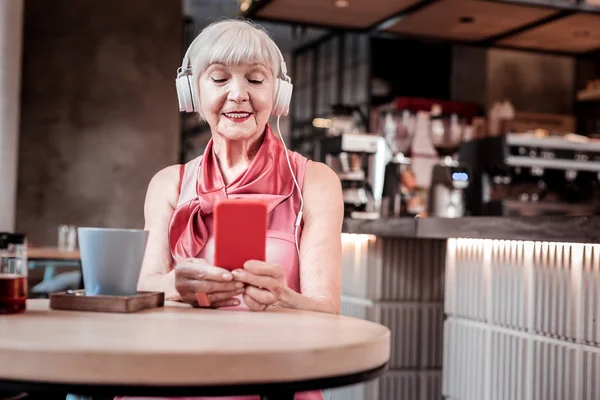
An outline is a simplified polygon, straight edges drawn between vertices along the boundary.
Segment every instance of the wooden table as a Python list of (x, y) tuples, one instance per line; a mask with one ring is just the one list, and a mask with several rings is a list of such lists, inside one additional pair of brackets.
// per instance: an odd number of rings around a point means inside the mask
[(295, 392), (343, 386), (374, 379), (386, 370), (390, 354), (390, 331), (384, 326), (368, 321), (333, 315), (291, 310), (273, 310), (257, 313), (248, 311), (197, 309), (181, 303), (166, 302), (165, 307), (131, 314), (121, 314), (50, 310), (48, 300), (28, 300), (26, 313), (0, 317), (0, 387), (21, 391), (48, 390), (87, 395), (211, 396), (261, 394), (265, 398), (292, 399)]

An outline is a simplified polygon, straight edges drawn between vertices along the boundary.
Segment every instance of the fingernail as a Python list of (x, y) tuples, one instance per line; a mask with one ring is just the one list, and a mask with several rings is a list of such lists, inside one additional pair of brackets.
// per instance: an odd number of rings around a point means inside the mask
[(232, 274), (235, 276), (239, 276), (240, 272), (241, 271), (235, 270), (231, 272), (233, 273)]
[(245, 285), (241, 282), (237, 282), (236, 284), (235, 282), (235, 288), (243, 288), (244, 286)]
[(239, 305), (240, 301), (239, 303), (239, 300), (232, 300), (231, 304), (235, 306), (238, 305)]
[(225, 273), (221, 276), (225, 279), (228, 280), (232, 278), (232, 275), (228, 273)]

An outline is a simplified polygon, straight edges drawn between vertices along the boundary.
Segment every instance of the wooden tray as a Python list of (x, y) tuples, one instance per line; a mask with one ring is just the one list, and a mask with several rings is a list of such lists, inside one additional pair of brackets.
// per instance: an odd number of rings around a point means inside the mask
[(50, 294), (50, 308), (60, 310), (92, 311), (103, 312), (128, 313), (136, 312), (144, 309), (155, 308), (164, 306), (164, 292), (139, 292), (133, 296), (110, 296), (106, 295), (86, 296), (84, 290), (78, 290), (76, 291), (71, 291), (54, 293)]

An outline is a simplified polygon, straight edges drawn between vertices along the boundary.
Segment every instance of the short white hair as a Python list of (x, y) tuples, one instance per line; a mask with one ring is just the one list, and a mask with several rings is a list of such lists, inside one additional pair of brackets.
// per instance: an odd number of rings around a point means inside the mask
[(258, 63), (263, 65), (272, 71), (274, 80), (282, 75), (281, 66), (282, 60), (277, 46), (267, 31), (262, 27), (248, 20), (236, 19), (227, 19), (214, 22), (204, 28), (194, 41), (189, 50), (189, 58), (194, 85), (192, 89), (198, 106), (199, 116), (203, 118), (200, 106), (200, 98), (198, 90), (199, 79), (203, 72), (212, 64), (218, 63), (226, 65), (234, 65)]

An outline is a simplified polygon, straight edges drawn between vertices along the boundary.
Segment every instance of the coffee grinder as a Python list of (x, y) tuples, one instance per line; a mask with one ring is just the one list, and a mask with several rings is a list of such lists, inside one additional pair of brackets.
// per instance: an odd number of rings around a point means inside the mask
[(410, 150), (415, 129), (416, 119), (416, 114), (408, 109), (396, 109), (390, 106), (381, 108), (378, 117), (378, 133), (383, 136), (392, 155), (385, 168), (385, 176), (382, 195), (381, 212), (383, 217), (394, 217), (406, 215), (414, 215), (421, 211), (411, 209), (410, 201), (417, 183), (411, 168)]
[(428, 198), (428, 216), (452, 218), (459, 217), (466, 215), (466, 202), (465, 193), (470, 181), (470, 171), (466, 164), (460, 162), (456, 159), (461, 144), (465, 126), (460, 120), (457, 114), (444, 115), (444, 114), (430, 116), (430, 139), (437, 154), (443, 159), (433, 167)]

